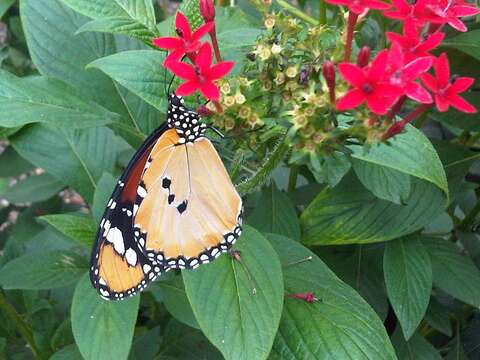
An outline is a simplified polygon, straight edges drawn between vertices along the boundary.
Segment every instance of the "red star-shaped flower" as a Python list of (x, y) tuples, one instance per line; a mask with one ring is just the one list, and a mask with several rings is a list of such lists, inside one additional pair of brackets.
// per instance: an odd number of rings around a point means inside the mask
[(403, 35), (391, 32), (387, 32), (386, 35), (391, 42), (400, 45), (403, 51), (405, 57), (405, 61), (408, 62), (420, 57), (432, 56), (429, 52), (437, 47), (442, 42), (445, 37), (445, 33), (437, 32), (424, 37), (419, 33), (414, 21), (410, 19), (404, 22)]
[(480, 10), (473, 4), (469, 4), (462, 0), (437, 0), (426, 6), (432, 14), (429, 18), (432, 23), (443, 24), (448, 24), (458, 31), (466, 32), (467, 28), (463, 22), (458, 18), (468, 16), (473, 16), (479, 14)]
[(388, 4), (382, 1), (376, 0), (326, 0), (329, 4), (340, 5), (348, 7), (349, 11), (350, 11), (358, 15), (362, 14), (365, 11), (371, 9), (380, 10), (384, 10), (390, 8), (390, 4)]
[(214, 22), (209, 22), (199, 27), (196, 31), (192, 32), (191, 27), (186, 17), (181, 12), (177, 12), (175, 24), (178, 37), (164, 37), (153, 39), (153, 44), (159, 48), (168, 50), (170, 53), (165, 60), (164, 65), (166, 66), (173, 61), (178, 61), (186, 55), (191, 57), (192, 61), (194, 53), (201, 47), (201, 38), (211, 31), (214, 26)]
[(433, 100), (430, 94), (418, 83), (416, 81), (420, 76), (428, 71), (432, 65), (433, 61), (431, 56), (417, 58), (407, 63), (401, 48), (398, 44), (393, 44), (389, 54), (389, 65), (387, 70), (390, 75), (390, 84), (401, 88), (404, 94), (411, 99), (420, 103), (431, 104)]
[(391, 85), (386, 77), (388, 60), (389, 55), (387, 50), (383, 50), (377, 54), (375, 58), (369, 66), (362, 68), (356, 65), (349, 63), (340, 63), (338, 67), (342, 76), (352, 87), (343, 97), (338, 100), (336, 106), (339, 111), (346, 110), (355, 108), (364, 102), (366, 102), (369, 109), (376, 114), (384, 115), (402, 93), (402, 89), (396, 85)]
[(417, 26), (422, 27), (428, 20), (428, 12), (427, 5), (433, 0), (418, 0), (414, 1), (404, 0), (392, 0), (393, 8), (390, 10), (388, 10), (383, 13), (386, 17), (402, 21), (409, 20), (413, 21)]
[(449, 62), (446, 54), (444, 52), (440, 57), (436, 59), (434, 63), (435, 77), (430, 74), (422, 74), (421, 79), (425, 86), (434, 94), (435, 102), (438, 111), (443, 112), (447, 111), (451, 106), (462, 112), (469, 113), (476, 113), (477, 109), (472, 105), (457, 94), (459, 94), (464, 92), (474, 84), (474, 79), (469, 77), (450, 77), (450, 73)]
[(218, 100), (220, 96), (220, 92), (214, 81), (220, 79), (229, 73), (234, 66), (234, 62), (230, 61), (225, 61), (212, 65), (212, 49), (209, 43), (204, 43), (201, 47), (196, 56), (195, 61), (193, 66), (186, 63), (176, 62), (169, 63), (169, 69), (180, 78), (186, 80), (176, 89), (176, 94), (182, 96), (188, 96), (199, 90), (204, 97), (210, 100)]

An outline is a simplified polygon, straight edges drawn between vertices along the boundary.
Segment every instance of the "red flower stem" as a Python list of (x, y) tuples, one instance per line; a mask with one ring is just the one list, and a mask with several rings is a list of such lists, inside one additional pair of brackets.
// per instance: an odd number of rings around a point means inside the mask
[(218, 100), (214, 100), (216, 101), (213, 101), (213, 103), (218, 113), (222, 114), (224, 110), (223, 111), (223, 106), (221, 104)]
[(345, 62), (349, 62), (350, 60), (352, 49), (353, 38), (355, 26), (357, 22), (359, 16), (351, 11), (350, 10), (347, 22), (347, 31), (345, 49), (344, 60)]
[(417, 118), (430, 108), (433, 104), (420, 104), (415, 110), (410, 113), (403, 119), (391, 125), (386, 132), (382, 135), (382, 140), (386, 140), (398, 134), (404, 129), (407, 124), (411, 122)]
[(214, 27), (209, 34), (211, 39), (215, 55), (217, 62), (221, 62), (222, 61), (218, 43), (216, 35), (216, 30), (215, 25)]
[(387, 120), (389, 121), (393, 119), (401, 109), (407, 99), (407, 97), (406, 96), (402, 96), (394, 105), (388, 113), (386, 117)]

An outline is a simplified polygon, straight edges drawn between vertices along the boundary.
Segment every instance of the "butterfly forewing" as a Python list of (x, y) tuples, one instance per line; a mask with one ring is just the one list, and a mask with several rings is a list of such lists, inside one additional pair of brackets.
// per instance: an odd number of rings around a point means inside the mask
[(133, 231), (133, 219), (134, 205), (141, 176), (151, 151), (158, 138), (164, 133), (167, 127), (164, 125), (156, 130), (144, 143), (133, 157), (117, 184), (108, 203), (100, 224), (92, 253), (90, 273), (90, 280), (102, 297), (109, 299), (122, 299), (144, 289), (149, 282), (156, 278), (164, 269), (162, 265), (149, 260), (137, 244)]

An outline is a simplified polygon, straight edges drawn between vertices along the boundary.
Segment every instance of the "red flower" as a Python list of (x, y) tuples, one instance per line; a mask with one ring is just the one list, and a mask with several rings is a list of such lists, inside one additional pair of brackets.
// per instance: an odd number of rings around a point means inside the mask
[(425, 37), (421, 35), (418, 31), (414, 21), (410, 19), (405, 21), (403, 29), (403, 35), (391, 32), (387, 32), (386, 35), (391, 42), (399, 44), (402, 48), (405, 56), (405, 61), (409, 62), (419, 57), (433, 56), (429, 52), (437, 47), (443, 40), (446, 35), (438, 31)]
[(376, 0), (326, 0), (329, 4), (340, 5), (348, 7), (349, 11), (350, 11), (358, 15), (362, 14), (366, 10), (370, 9), (383, 10), (390, 8), (390, 4), (388, 4), (382, 1)]
[(385, 17), (403, 21), (411, 19), (417, 26), (422, 27), (428, 20), (427, 10), (427, 5), (434, 0), (418, 0), (414, 1), (404, 0), (392, 0), (394, 8), (392, 10), (388, 10), (383, 13)]
[(406, 96), (415, 101), (428, 104), (434, 102), (431, 96), (419, 83), (415, 82), (420, 76), (428, 71), (433, 64), (433, 60), (431, 56), (417, 58), (410, 62), (406, 63), (404, 59), (404, 55), (401, 48), (398, 44), (394, 44), (391, 49), (389, 55), (389, 63), (388, 72), (390, 75), (390, 84), (401, 88)]
[(337, 101), (337, 109), (341, 111), (355, 108), (365, 101), (370, 110), (375, 113), (381, 115), (385, 114), (402, 93), (402, 88), (390, 84), (386, 75), (388, 60), (388, 51), (383, 49), (375, 58), (369, 66), (362, 68), (356, 65), (349, 63), (342, 63), (338, 65), (340, 73), (343, 77), (352, 87), (344, 96)]
[(214, 22), (209, 22), (201, 26), (195, 31), (192, 33), (191, 27), (186, 17), (181, 12), (177, 12), (176, 19), (176, 31), (179, 37), (163, 37), (154, 39), (153, 44), (160, 48), (169, 50), (170, 53), (164, 61), (164, 66), (173, 61), (178, 61), (186, 55), (190, 56), (193, 60), (193, 55), (200, 48), (201, 44), (200, 39), (212, 30), (214, 26)]
[(433, 63), (436, 77), (429, 74), (422, 74), (421, 79), (425, 86), (434, 94), (436, 106), (439, 112), (446, 112), (451, 106), (462, 112), (469, 113), (476, 113), (477, 111), (475, 107), (458, 95), (459, 94), (464, 92), (474, 84), (474, 78), (464, 77), (456, 77), (450, 78), (449, 62), (446, 54), (444, 53)]
[(308, 303), (312, 303), (320, 300), (315, 296), (316, 295), (312, 292), (306, 292), (308, 293), (303, 293), (287, 294), (287, 297), (298, 299), (302, 300)]
[(467, 28), (463, 22), (458, 18), (461, 17), (478, 15), (480, 11), (475, 5), (467, 3), (462, 0), (436, 0), (427, 6), (432, 15), (428, 17), (432, 23), (443, 24), (447, 24), (447, 23), (455, 29), (462, 32), (466, 32)]
[(186, 81), (177, 88), (176, 94), (182, 96), (186, 96), (191, 94), (198, 90), (201, 92), (204, 97), (210, 100), (218, 100), (220, 96), (219, 90), (214, 81), (223, 77), (231, 71), (235, 63), (231, 61), (226, 61), (218, 63), (212, 66), (212, 49), (209, 43), (204, 43), (201, 47), (195, 59), (194, 66), (179, 62), (173, 62), (169, 64), (169, 69), (176, 75)]

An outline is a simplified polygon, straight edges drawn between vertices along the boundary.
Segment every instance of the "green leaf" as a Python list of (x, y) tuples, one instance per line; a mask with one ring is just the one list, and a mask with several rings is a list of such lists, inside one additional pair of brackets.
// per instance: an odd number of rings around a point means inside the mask
[(62, 2), (69, 6), (69, 7), (82, 14), (91, 18), (102, 18), (114, 16), (125, 16), (126, 14), (125, 10), (120, 7), (116, 1), (108, 0), (62, 0)]
[[(381, 321), (369, 305), (350, 287), (343, 282), (313, 253), (298, 243), (284, 237), (276, 235), (268, 235), (269, 240), (279, 255), (284, 267), (285, 290), (287, 294), (294, 294), (312, 292), (319, 300), (314, 303), (308, 303), (302, 300), (286, 297), (280, 326), (271, 355), (270, 359), (294, 360), (313, 359), (395, 359), (394, 351)], [(309, 257), (313, 258), (309, 261), (288, 265), (290, 263), (300, 261)]]
[(0, 177), (15, 177), (24, 174), (33, 169), (33, 165), (21, 157), (13, 148), (14, 147), (8, 146), (0, 155)]
[(449, 309), (445, 306), (441, 305), (433, 296), (431, 299), (425, 315), (425, 321), (433, 328), (449, 337), (453, 336), (452, 335), (452, 328), (450, 323), (449, 314)]
[(111, 173), (105, 172), (101, 177), (97, 185), (94, 196), (92, 209), (92, 213), (97, 224), (99, 224), (105, 210), (107, 204), (112, 194), (114, 189), (117, 184), (117, 179), (110, 174)]
[(123, 34), (140, 39), (146, 42), (150, 42), (155, 35), (146, 27), (128, 17), (111, 17), (107, 18), (95, 19), (83, 25), (77, 32), (77, 34), (85, 32), (102, 32), (116, 34)]
[(140, 296), (135, 296), (120, 302), (108, 301), (104, 300), (100, 297), (92, 286), (87, 273), (77, 284), (73, 297), (71, 310), (72, 328), (75, 341), (81, 353), (85, 360), (116, 360), (127, 359), (132, 342), (137, 315), (139, 306)]
[(412, 236), (408, 238), (403, 238), (388, 242), (385, 247), (384, 262), (384, 274), (387, 291), (390, 302), (401, 325), (405, 339), (409, 339), (414, 333), (425, 314), (429, 302), (432, 285), (432, 269), (429, 254), (417, 237)]
[(246, 226), (244, 232), (234, 249), (241, 251), (241, 263), (226, 255), (210, 264), (201, 266), (198, 270), (182, 271), (186, 292), (196, 318), (204, 334), (222, 353), (226, 359), (265, 359), (270, 351), (279, 324), (283, 301), (283, 287), (281, 265), (275, 252), (267, 240), (253, 228)]
[(67, 346), (56, 352), (48, 359), (50, 360), (83, 360), (83, 359), (76, 345), (72, 344)]
[(353, 167), (356, 174), (361, 183), (377, 197), (398, 204), (404, 204), (410, 195), (411, 187), (410, 175), (401, 172), (387, 167), (364, 161), (353, 159)]
[(459, 248), (453, 243), (441, 238), (425, 238), (421, 241), (426, 247), (431, 257), (433, 269), (433, 278), (434, 284), (447, 293), (464, 302), (476, 307), (480, 306), (480, 288), (478, 285), (480, 282), (480, 272), (469, 257), (461, 254)]
[(186, 0), (181, 3), (179, 10), (180, 11), (186, 16), (190, 23), (192, 27), (192, 29), (196, 29), (201, 26), (204, 22), (204, 21), (200, 13), (199, 2), (198, 0)]
[[(165, 93), (166, 79), (164, 71), (160, 71), (163, 67), (163, 63), (165, 56), (162, 52), (154, 50), (134, 50), (122, 52), (106, 57), (94, 61), (87, 66), (90, 68), (97, 68), (104, 72), (114, 80), (141, 98), (161, 111), (166, 111), (167, 102), (167, 97)], [(135, 71), (131, 70), (135, 67)]]
[(119, 120), (119, 116), (109, 111), (92, 101), (77, 96), (77, 91), (60, 81), (43, 77), (31, 78), (18, 78), (4, 71), (0, 71), (0, 105), (2, 109), (0, 116), (0, 126), (7, 127), (15, 127), (37, 122), (48, 123), (55, 126), (74, 128), (82, 128), (105, 125)]
[(287, 195), (283, 192), (279, 191), (275, 183), (273, 181), (270, 186), (262, 192), (260, 197), (257, 202), (257, 205), (250, 216), (248, 221), (250, 225), (263, 232), (280, 234), (296, 240), (300, 240), (300, 228), (295, 208)]
[(161, 279), (158, 283), (161, 293), (163, 303), (168, 311), (179, 321), (191, 327), (199, 329), (198, 323), (196, 320), (186, 294), (182, 276), (175, 276), (171, 280), (165, 281)]
[(318, 245), (364, 243), (387, 241), (417, 231), (430, 222), (443, 212), (446, 204), (444, 195), (440, 189), (424, 181), (416, 180), (412, 182), (411, 196), (405, 205), (398, 205), (377, 198), (363, 187), (360, 182), (352, 176), (347, 176), (336, 188), (323, 190), (308, 207), (303, 213), (300, 218), (303, 231), (303, 242), (309, 245)]
[[(60, 0), (20, 0), (20, 11), (29, 50), (33, 61), (41, 74), (64, 81), (68, 79), (68, 84), (76, 88), (80, 97), (93, 100), (107, 108), (108, 110), (122, 114), (125, 109), (119, 98), (113, 83), (109, 78), (97, 71), (86, 71), (85, 66), (92, 61), (115, 52), (115, 44), (112, 36), (98, 33), (83, 33), (75, 36), (76, 31), (89, 20), (65, 6)], [(101, 4), (108, 10), (108, 5)]]
[(43, 174), (36, 176), (29, 176), (24, 180), (20, 181), (13, 186), (4, 189), (0, 189), (0, 197), (7, 200), (12, 203), (40, 202), (41, 201), (47, 200), (60, 192), (65, 186), (64, 184), (48, 174)]
[(9, 262), (0, 270), (0, 283), (3, 289), (12, 289), (35, 290), (60, 288), (71, 284), (78, 280), (89, 266), (84, 258), (72, 252), (60, 251), (52, 251), (48, 252), (36, 252), (24, 255)]
[(90, 246), (94, 241), (97, 228), (96, 225), (91, 217), (75, 214), (56, 214), (54, 215), (46, 215), (39, 218), (39, 219), (44, 221), (61, 233), (70, 238), (80, 243), (81, 244)]
[(0, 0), (0, 20), (3, 16), (15, 2), (17, 0)]
[(364, 161), (389, 168), (418, 178), (432, 183), (437, 186), (448, 195), (448, 185), (445, 173), (439, 157), (429, 140), (418, 130), (412, 126), (408, 125), (405, 132), (397, 136), (390, 140), (390, 144), (381, 143), (373, 146), (366, 151), (362, 146), (352, 146), (350, 147), (353, 152), (352, 157)]
[(136, 20), (148, 28), (152, 29), (156, 27), (155, 13), (152, 0), (114, 0), (131, 18)]
[(398, 327), (393, 335), (392, 339), (398, 359), (405, 360), (440, 360), (442, 359), (440, 355), (436, 349), (424, 338), (420, 335), (416, 333), (412, 337), (409, 341), (405, 341), (401, 332)]
[(114, 140), (112, 131), (105, 128), (95, 128), (84, 130), (76, 130), (56, 129), (40, 125), (35, 125), (24, 130), (12, 140), (12, 145), (19, 154), (37, 166), (42, 168), (59, 180), (71, 186), (76, 190), (90, 203), (97, 183), (104, 171), (112, 171), (115, 158)]
[(442, 43), (442, 47), (449, 47), (454, 48), (463, 52), (471, 56), (480, 61), (480, 29), (478, 29), (469, 31), (448, 39)]
[(320, 160), (320, 156), (317, 154), (313, 154), (311, 155), (314, 159), (309, 167), (313, 173), (317, 182), (322, 183), (327, 183), (331, 187), (335, 187), (349, 171), (351, 167), (351, 161), (345, 154), (337, 152), (330, 155)]

